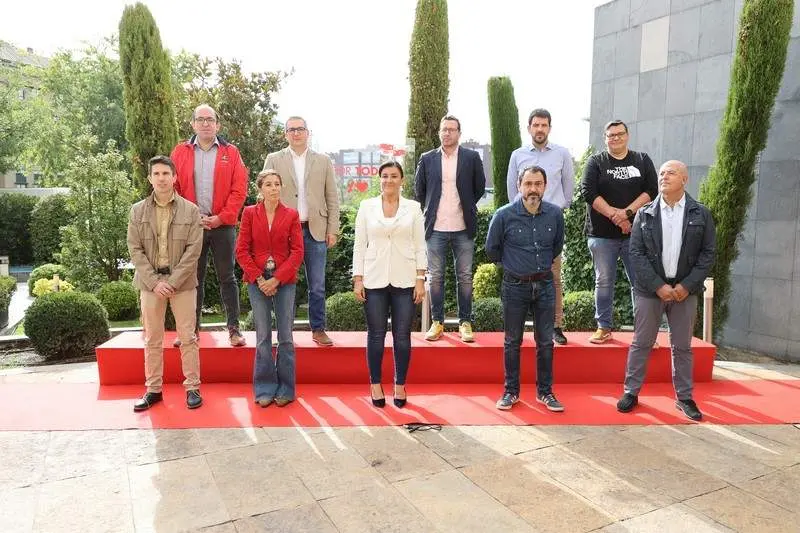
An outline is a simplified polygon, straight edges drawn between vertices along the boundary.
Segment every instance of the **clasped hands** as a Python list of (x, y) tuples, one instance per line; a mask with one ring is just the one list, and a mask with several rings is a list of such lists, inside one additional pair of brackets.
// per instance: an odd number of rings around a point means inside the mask
[[(359, 278), (354, 280), (353, 292), (356, 299), (362, 303), (366, 301), (365, 290), (363, 284), (363, 280)], [(425, 293), (424, 280), (417, 280), (413, 292), (413, 299), (415, 304), (419, 304), (423, 301)]]
[(259, 277), (256, 281), (259, 289), (265, 296), (273, 296), (277, 291), (280, 284), (279, 280), (275, 277), (271, 277), (268, 279), (264, 279), (263, 277)]
[(659, 298), (664, 302), (681, 302), (686, 299), (689, 295), (688, 291), (680, 283), (673, 287), (667, 284), (663, 284), (656, 292)]
[(611, 208), (614, 210), (609, 218), (614, 224), (621, 228), (622, 234), (628, 234), (631, 232), (632, 224), (627, 215), (625, 209)]

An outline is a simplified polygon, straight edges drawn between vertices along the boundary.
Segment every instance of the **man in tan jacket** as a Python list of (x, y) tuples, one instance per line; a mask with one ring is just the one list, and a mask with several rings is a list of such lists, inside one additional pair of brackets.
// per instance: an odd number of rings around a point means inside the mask
[(281, 193), (281, 202), (298, 211), (304, 236), (304, 263), (308, 288), (309, 316), (313, 340), (320, 345), (327, 346), (334, 344), (325, 331), (325, 282), (327, 249), (336, 245), (339, 229), (339, 197), (332, 162), (328, 156), (315, 152), (308, 147), (310, 133), (303, 117), (292, 116), (285, 123), (285, 135), (290, 147), (268, 155), (263, 169), (274, 169), (284, 178)]
[(174, 185), (176, 178), (175, 165), (169, 157), (161, 155), (148, 160), (148, 179), (154, 189), (151, 195), (131, 207), (127, 235), (127, 243), (132, 262), (135, 268), (134, 285), (140, 290), (142, 324), (144, 329), (146, 394), (134, 403), (134, 411), (144, 411), (162, 400), (164, 319), (168, 300), (175, 317), (177, 332), (181, 342), (180, 347), (187, 407), (192, 410), (202, 405), (200, 393), (199, 347), (194, 334), (196, 319), (197, 262), (201, 251), (203, 235), (198, 207), (175, 193)]

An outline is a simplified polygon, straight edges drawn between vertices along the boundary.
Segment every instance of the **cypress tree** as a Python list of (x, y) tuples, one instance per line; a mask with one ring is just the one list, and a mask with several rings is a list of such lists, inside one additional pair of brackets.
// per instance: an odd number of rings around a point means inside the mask
[(447, 0), (418, 0), (416, 10), (415, 22), (410, 44), (409, 65), (410, 98), (407, 128), (407, 138), (414, 140), (414, 155), (406, 158), (406, 176), (404, 190), (405, 196), (413, 198), (415, 165), (419, 155), (439, 145), (438, 131), (440, 120), (447, 112), (449, 93), (449, 37), (447, 7)]
[(793, 0), (746, 0), (741, 15), (727, 103), (716, 148), (716, 160), (701, 188), (699, 198), (713, 213), (716, 224), (716, 261), (711, 274), (715, 281), (714, 308), (715, 322), (721, 327), (727, 319), (731, 266), (738, 255), (737, 237), (742, 231), (752, 196), (752, 187), (757, 156), (766, 144), (771, 114), (784, 71), (793, 13)]
[(120, 65), (123, 77), (123, 92), (126, 126), (125, 134), (128, 141), (134, 170), (134, 183), (142, 197), (149, 193), (150, 186), (147, 180), (147, 161), (157, 154), (169, 154), (178, 140), (173, 101), (170, 60), (167, 52), (163, 49), (158, 28), (148, 8), (141, 3), (125, 7), (119, 26)]
[(513, 85), (509, 77), (491, 77), (488, 81), (488, 95), (491, 135), (492, 157), (492, 172), (494, 188), (494, 205), (496, 209), (508, 203), (506, 180), (511, 153), (517, 148), (521, 146), (521, 140), (519, 124), (519, 114), (515, 99)]

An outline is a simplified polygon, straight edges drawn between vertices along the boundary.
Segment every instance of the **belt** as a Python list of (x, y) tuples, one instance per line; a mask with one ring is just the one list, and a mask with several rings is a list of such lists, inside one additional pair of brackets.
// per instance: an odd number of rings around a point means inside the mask
[(171, 274), (171, 271), (169, 267), (164, 267), (156, 269), (156, 273), (160, 275), (167, 275)]
[(552, 271), (546, 271), (524, 276), (516, 276), (509, 273), (504, 272), (503, 277), (504, 281), (517, 282), (531, 282), (540, 281), (552, 278)]

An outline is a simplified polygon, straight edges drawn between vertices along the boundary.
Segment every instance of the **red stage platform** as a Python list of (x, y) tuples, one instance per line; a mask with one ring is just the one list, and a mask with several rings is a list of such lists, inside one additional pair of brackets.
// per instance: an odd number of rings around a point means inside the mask
[[(503, 332), (493, 333), (477, 333), (475, 343), (463, 344), (456, 333), (447, 333), (437, 342), (425, 341), (422, 333), (412, 333), (412, 357), (408, 379), (412, 384), (503, 384)], [(362, 384), (368, 381), (365, 352), (366, 332), (328, 332), (335, 344), (331, 347), (321, 347), (312, 342), (310, 332), (294, 332), (297, 384)], [(564, 346), (556, 345), (554, 355), (554, 380), (556, 384), (577, 383), (619, 383), (623, 381), (628, 348), (633, 333), (615, 333), (613, 340), (599, 346), (588, 343), (589, 332), (567, 332), (569, 343)], [(255, 332), (246, 332), (247, 346), (238, 348), (230, 347), (226, 332), (200, 332), (201, 379), (205, 383), (249, 383), (252, 379), (255, 339)], [(144, 384), (143, 341), (139, 332), (125, 332), (96, 348), (100, 385)], [(672, 381), (668, 334), (662, 332), (657, 340), (661, 346), (652, 354), (648, 369), (647, 383), (655, 383)], [(711, 382), (716, 346), (693, 338), (694, 382)], [(165, 341), (164, 383), (182, 383), (179, 349), (172, 346), (175, 333), (167, 333)], [(531, 333), (526, 333), (522, 351), (521, 383), (535, 383), (534, 345)], [(387, 335), (387, 346), (383, 369), (383, 383), (392, 383), (391, 335)]]

